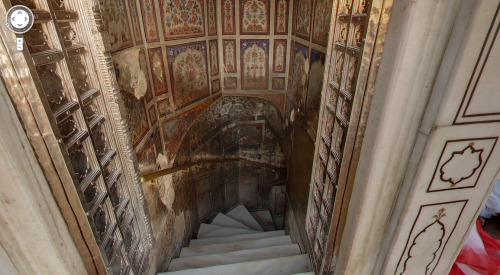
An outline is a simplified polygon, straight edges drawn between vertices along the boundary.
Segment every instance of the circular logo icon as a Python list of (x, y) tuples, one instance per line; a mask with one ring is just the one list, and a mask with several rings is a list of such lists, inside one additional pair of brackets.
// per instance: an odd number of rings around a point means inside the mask
[(7, 13), (6, 20), (6, 26), (13, 32), (18, 34), (22, 34), (28, 32), (33, 25), (34, 21), (34, 16), (31, 10), (25, 6), (21, 5), (16, 5), (10, 9)]

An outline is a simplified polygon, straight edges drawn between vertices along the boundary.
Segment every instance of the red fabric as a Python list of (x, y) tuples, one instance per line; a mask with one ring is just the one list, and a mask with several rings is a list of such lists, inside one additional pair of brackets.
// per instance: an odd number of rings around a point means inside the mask
[(472, 250), (466, 247), (463, 247), (452, 268), (449, 275), (467, 275), (458, 267), (457, 263), (468, 265), (472, 269), (480, 274), (491, 275), (495, 275), (500, 274), (500, 251), (500, 241), (493, 238), (487, 233), (483, 230), (479, 221), (476, 221), (477, 230), (482, 240), (486, 250), (487, 254), (479, 254)]

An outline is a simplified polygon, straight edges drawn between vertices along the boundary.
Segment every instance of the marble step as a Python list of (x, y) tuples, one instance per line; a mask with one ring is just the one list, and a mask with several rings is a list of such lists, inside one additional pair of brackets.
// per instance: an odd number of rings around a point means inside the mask
[(270, 211), (264, 210), (260, 210), (262, 211), (257, 211), (251, 212), (252, 216), (256, 219), (266, 232), (267, 231), (271, 231), (276, 230)]
[(222, 213), (218, 213), (215, 218), (214, 218), (210, 224), (215, 225), (217, 225), (225, 227), (238, 228), (250, 230), (254, 230), (251, 228), (250, 228), (244, 224), (227, 216)]
[(195, 275), (199, 274), (205, 275), (209, 274), (226, 275), (232, 275), (236, 274), (241, 275), (285, 275), (298, 273), (312, 271), (312, 267), (308, 255), (303, 254), (301, 255), (283, 257), (279, 257), (270, 259), (223, 265), (219, 265), (195, 269), (188, 269), (170, 272), (160, 273), (157, 274), (174, 275)]
[(230, 252), (241, 250), (262, 248), (276, 246), (292, 244), (292, 239), (288, 236), (279, 236), (277, 237), (272, 237), (263, 239), (242, 241), (237, 242), (220, 244), (216, 244), (194, 247), (184, 247), (181, 249), (180, 258), (189, 257), (221, 253), (225, 253)]
[(204, 238), (221, 237), (228, 236), (232, 236), (236, 235), (247, 234), (257, 233), (260, 231), (258, 231), (236, 228), (225, 227), (216, 225), (202, 223), (198, 232), (197, 238), (199, 239)]
[(205, 245), (216, 244), (228, 243), (240, 241), (251, 240), (266, 238), (278, 236), (285, 236), (285, 233), (282, 229), (278, 231), (274, 231), (262, 232), (251, 234), (245, 234), (226, 237), (219, 237), (199, 239), (191, 239), (189, 246), (194, 247)]
[(231, 264), (249, 261), (262, 260), (271, 258), (297, 255), (301, 254), (299, 246), (296, 244), (286, 245), (263, 248), (234, 251), (232, 252), (206, 255), (173, 259), (170, 264), (168, 271), (174, 271), (186, 269), (200, 268), (209, 266)]
[(242, 205), (239, 205), (227, 213), (225, 214), (229, 217), (242, 223), (250, 228), (250, 229), (260, 231), (265, 231), (262, 227), (246, 208), (246, 207)]

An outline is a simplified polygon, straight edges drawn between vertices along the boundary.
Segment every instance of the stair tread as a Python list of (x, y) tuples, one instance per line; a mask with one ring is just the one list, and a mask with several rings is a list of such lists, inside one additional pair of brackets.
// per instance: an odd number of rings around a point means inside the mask
[(218, 237), (198, 239), (191, 239), (189, 246), (194, 247), (212, 244), (218, 244), (235, 242), (239, 241), (252, 240), (272, 237), (279, 236), (284, 236), (285, 233), (283, 230), (273, 231), (261, 232), (250, 234), (244, 234), (225, 237)]
[(260, 210), (262, 211), (257, 211), (251, 212), (252, 216), (258, 221), (265, 231), (271, 231), (276, 230), (270, 211), (266, 210)]
[(240, 241), (236, 242), (219, 244), (215, 244), (193, 247), (184, 247), (181, 249), (180, 258), (198, 256), (212, 254), (223, 253), (235, 251), (248, 249), (252, 249), (283, 245), (292, 244), (292, 239), (288, 236), (277, 236), (268, 238), (253, 240)]
[(260, 231), (257, 231), (245, 229), (226, 227), (215, 225), (202, 223), (199, 230), (197, 235), (199, 239), (206, 238), (216, 237), (231, 236), (237, 235), (246, 234), (258, 233)]
[(226, 227), (238, 228), (252, 230), (254, 229), (250, 228), (244, 224), (224, 214), (219, 212), (210, 224), (215, 225)]
[(244, 275), (248, 274), (271, 275), (291, 274), (312, 271), (312, 267), (308, 255), (303, 254), (301, 255), (273, 258), (264, 260), (251, 261), (239, 263), (223, 265), (219, 265), (194, 269), (188, 269), (170, 272), (158, 273), (159, 275), (164, 274), (170, 275), (207, 274), (233, 275), (234, 274)]
[(299, 246), (296, 244), (291, 244), (289, 245), (285, 245), (262, 248), (241, 250), (231, 252), (197, 256), (173, 259), (170, 264), (168, 271), (175, 271), (185, 269), (190, 269), (218, 265), (231, 264), (249, 261), (262, 260), (272, 258), (299, 255), (301, 254)]
[(259, 231), (264, 231), (263, 227), (259, 224), (259, 223), (251, 214), (244, 205), (238, 205), (238, 206), (234, 208), (226, 214), (229, 217), (242, 223), (247, 226), (251, 229)]

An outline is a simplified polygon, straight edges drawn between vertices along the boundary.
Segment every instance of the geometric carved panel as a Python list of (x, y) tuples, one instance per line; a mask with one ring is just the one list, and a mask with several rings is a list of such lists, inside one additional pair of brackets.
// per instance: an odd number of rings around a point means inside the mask
[(467, 200), (425, 205), (421, 206), (418, 214), (414, 222), (412, 227), (404, 249), (401, 255), (395, 274), (432, 274), (439, 262), (442, 254), (450, 238), (453, 233), (467, 203)]
[(443, 149), (439, 160), (436, 166), (433, 178), (428, 188), (428, 192), (444, 191), (454, 189), (472, 188), (475, 187), (483, 170), (486, 165), (495, 146), (498, 138), (493, 138), (469, 139), (447, 141)]

